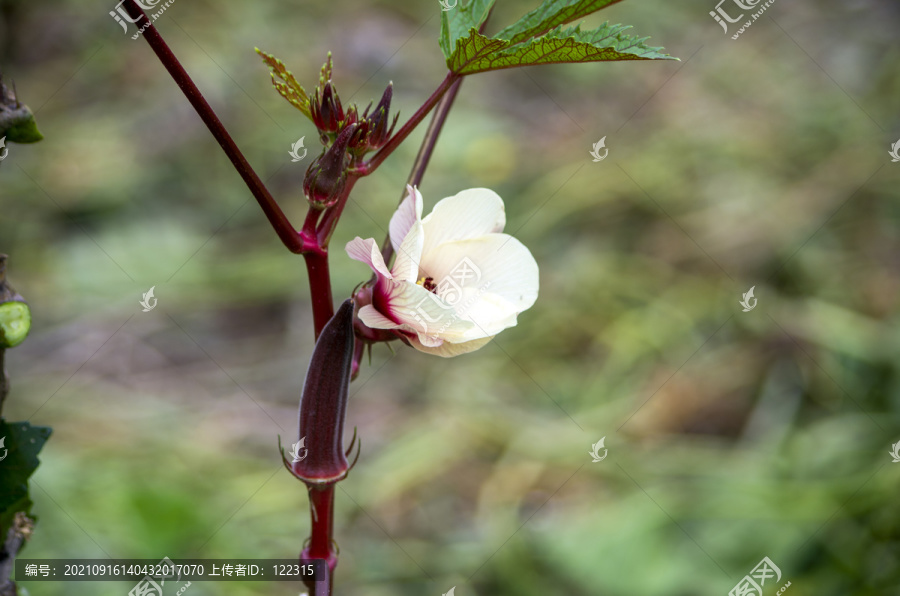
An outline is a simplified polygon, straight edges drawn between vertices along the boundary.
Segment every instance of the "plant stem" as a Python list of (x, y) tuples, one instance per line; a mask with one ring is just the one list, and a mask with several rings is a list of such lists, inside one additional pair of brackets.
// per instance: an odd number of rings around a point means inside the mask
[(133, 20), (142, 16), (147, 22), (143, 36), (205, 124), (228, 157), (254, 196), (284, 245), (293, 253), (300, 253), (305, 248), (300, 235), (293, 227), (268, 190), (248, 162), (207, 101), (149, 19), (134, 0), (126, 0), (124, 7)]
[[(328, 259), (328, 243), (357, 179), (371, 173), (399, 146), (434, 107), (440, 104), (440, 108), (432, 121), (410, 176), (411, 184), (419, 184), (459, 87), (461, 76), (451, 71), (426, 101), (369, 161), (352, 168), (338, 203), (323, 214), (311, 207), (300, 233), (295, 229), (246, 159), (211, 107), (150, 20), (134, 0), (126, 0), (124, 7), (133, 20), (146, 20), (143, 34), (148, 43), (228, 157), (257, 201), (282, 242), (292, 253), (303, 254), (308, 273), (316, 339), (334, 314), (334, 309)], [(321, 487), (310, 487), (311, 534), (309, 547), (303, 550), (301, 558), (324, 559), (328, 565), (328, 578), (307, 586), (315, 596), (329, 596), (332, 592), (333, 572), (337, 563), (337, 555), (333, 550), (334, 483)], [(0, 384), (0, 390), (5, 390), (6, 384), (4, 379)], [(389, 240), (385, 250), (391, 251)], [(2, 369), (2, 353), (0, 353), (0, 369)]]
[[(429, 125), (410, 173), (407, 184), (414, 186), (420, 185), (439, 136), (462, 83), (461, 78), (454, 81), (440, 101)], [(389, 235), (387, 235), (382, 245), (382, 253), (385, 263), (389, 262), (393, 252), (393, 247)], [(406, 194), (405, 188), (401, 196), (401, 202)]]
[(414, 114), (368, 162), (363, 165), (363, 175), (367, 175), (373, 172), (408, 136), (440, 100), (444, 95), (462, 76), (450, 71), (439, 86), (426, 101)]
[(318, 227), (316, 234), (318, 243), (322, 246), (327, 246), (333, 233), (338, 221), (349, 198), (350, 193), (361, 175), (351, 169), (346, 181), (343, 192), (337, 203), (332, 207), (326, 211)]
[(303, 253), (309, 279), (310, 295), (312, 306), (315, 338), (318, 338), (321, 331), (334, 314), (332, 291), (327, 251), (323, 253), (309, 252)]
[(307, 270), (313, 316), (315, 338), (317, 339), (322, 330), (334, 314), (327, 245), (321, 245), (316, 236), (316, 228), (321, 212), (310, 207), (300, 235), (304, 246), (302, 252)]
[[(315, 233), (315, 221), (318, 215), (311, 210), (307, 222), (312, 218), (313, 224), (309, 230), (305, 225), (303, 234), (296, 231), (248, 162), (211, 107), (151, 22), (144, 33), (145, 39), (180, 88), (228, 157), (256, 199), (281, 240), (290, 251), (304, 254), (309, 278), (315, 333), (316, 338), (334, 313), (327, 252), (327, 248), (318, 242)], [(133, 0), (128, 0), (124, 5), (131, 18), (136, 19), (142, 15), (149, 23), (149, 19)]]
[(305, 552), (309, 558), (324, 559), (329, 562), (329, 567), (333, 568), (337, 561), (331, 547), (333, 527), (334, 484), (329, 484), (322, 487), (309, 487), (309, 498), (311, 506), (311, 534), (310, 543)]

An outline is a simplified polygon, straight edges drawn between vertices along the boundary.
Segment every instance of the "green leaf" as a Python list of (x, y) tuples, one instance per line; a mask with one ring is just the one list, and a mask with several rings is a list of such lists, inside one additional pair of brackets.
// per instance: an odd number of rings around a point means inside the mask
[(4, 522), (4, 529), (8, 521), (18, 511), (28, 512), (30, 505), (28, 486), (28, 480), (39, 465), (38, 454), (52, 432), (50, 427), (31, 426), (28, 422), (9, 423), (0, 418), (0, 440), (3, 444), (0, 448), (0, 487), (0, 521)]
[(464, 5), (462, 0), (458, 0), (458, 5), (450, 11), (441, 11), (441, 30), (440, 45), (445, 57), (449, 61), (459, 39), (468, 36), (471, 29), (478, 30), (487, 18), (495, 0), (467, 0)]
[(545, 64), (632, 60), (676, 59), (660, 52), (661, 48), (647, 46), (644, 42), (647, 38), (640, 38), (623, 34), (630, 26), (607, 24), (593, 31), (581, 31), (578, 26), (564, 30), (560, 27), (526, 43), (514, 44), (506, 40), (487, 38), (472, 30), (467, 38), (458, 40), (456, 48), (447, 66), (456, 73), (465, 75), (522, 66)]
[(541, 6), (525, 15), (517, 22), (499, 32), (495, 37), (499, 39), (505, 39), (514, 44), (522, 42), (534, 37), (542, 35), (559, 26), (576, 20), (598, 11), (622, 0), (544, 0)]
[(272, 55), (260, 50), (258, 47), (254, 50), (261, 56), (263, 60), (270, 68), (273, 85), (278, 92), (290, 103), (305, 115), (311, 119), (310, 104), (309, 96), (297, 81), (294, 76), (286, 67), (283, 62)]
[(4, 106), (0, 106), (0, 138), (5, 137), (5, 141), (25, 144), (38, 142), (44, 138), (38, 129), (33, 115), (31, 111), (27, 106), (19, 104), (18, 107), (8, 108)]
[(455, 51), (447, 62), (448, 66), (451, 70), (460, 74), (469, 74), (491, 69), (479, 69), (478, 65), (490, 64), (490, 59), (492, 55), (511, 46), (508, 41), (489, 38), (477, 33), (476, 29), (472, 29), (468, 37), (458, 40)]

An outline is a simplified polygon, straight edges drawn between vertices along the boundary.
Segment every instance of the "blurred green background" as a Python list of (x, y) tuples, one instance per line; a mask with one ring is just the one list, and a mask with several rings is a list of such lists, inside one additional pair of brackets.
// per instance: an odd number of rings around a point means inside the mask
[[(723, 596), (766, 555), (781, 569), (788, 595), (900, 595), (900, 468), (887, 452), (900, 437), (900, 168), (887, 154), (900, 135), (900, 5), (890, 1), (779, 0), (735, 42), (709, 16), (714, 0), (620, 2), (586, 21), (626, 22), (683, 61), (550, 66), (483, 74), (466, 79), (422, 186), (427, 208), (464, 188), (488, 186), (506, 199), (509, 231), (529, 246), (541, 268), (541, 297), (515, 326), (479, 352), (445, 361), (399, 345), (378, 347), (352, 388), (347, 428), (359, 427), (363, 456), (337, 493), (336, 537), (341, 550), (335, 593), (341, 596), (441, 595), (456, 585), (455, 596)], [(31, 486), (39, 523), (23, 557), (295, 557), (309, 531), (306, 490), (282, 468), (275, 437), (295, 441), (297, 401), (313, 342), (304, 263), (283, 248), (228, 161), (143, 40), (133, 41), (108, 14), (114, 2), (0, 0), (0, 68), (37, 115), (44, 142), (12, 148), (0, 167), (0, 251), (10, 254), (9, 280), (29, 301), (35, 318), (31, 337), (6, 355), (13, 386), (4, 416), (54, 427)], [(438, 1), (342, 0), (331, 2), (177, 0), (156, 25), (296, 225), (306, 213), (300, 181), (318, 146), (313, 125), (274, 92), (255, 45), (280, 57), (309, 90), (329, 49), (341, 97), (365, 105), (393, 80), (395, 107), (405, 120), (443, 79)], [(346, 297), (369, 273), (341, 250), (353, 236), (383, 238), (425, 127), (357, 187), (331, 246), (335, 299)], [(131, 585), (113, 583), (30, 583), (32, 596), (126, 594)], [(297, 584), (194, 583), (187, 594), (298, 594)], [(538, 3), (499, 0), (487, 32), (496, 32)], [(287, 150), (304, 134), (311, 157), (292, 164)], [(587, 151), (605, 135), (608, 159), (594, 164)], [(152, 285), (160, 303), (146, 314), (137, 302)], [(594, 464), (587, 452), (603, 436), (610, 455)], [(752, 285), (759, 305), (745, 314), (737, 302)]]

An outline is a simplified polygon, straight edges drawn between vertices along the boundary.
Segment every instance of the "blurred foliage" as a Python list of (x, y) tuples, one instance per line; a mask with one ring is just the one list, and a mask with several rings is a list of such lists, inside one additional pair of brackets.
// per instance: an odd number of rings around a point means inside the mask
[[(427, 206), (466, 187), (489, 186), (507, 200), (508, 230), (530, 247), (542, 269), (541, 297), (514, 327), (476, 354), (443, 361), (401, 346), (379, 347), (352, 387), (347, 427), (359, 426), (363, 457), (337, 493), (336, 533), (341, 550), (336, 592), (342, 596), (456, 595), (675, 596), (726, 594), (765, 555), (780, 567), (793, 595), (894, 595), (900, 582), (900, 480), (887, 452), (900, 437), (900, 207), (900, 169), (886, 154), (900, 134), (899, 6), (874, 0), (777, 2), (735, 42), (707, 15), (716, 2), (620, 2), (584, 23), (626, 22), (683, 61), (549, 66), (476, 75), (465, 81), (422, 186)], [(230, 164), (142, 39), (133, 42), (107, 14), (114, 4), (0, 0), (0, 68), (32, 107), (46, 139), (36, 146), (14, 146), (0, 170), (0, 250), (16, 259), (16, 287), (28, 295), (34, 318), (30, 340), (6, 356), (15, 385), (4, 414), (56, 429), (32, 480), (34, 511), (41, 519), (24, 557), (282, 557), (297, 555), (309, 526), (305, 489), (280, 466), (275, 435), (296, 441), (296, 407), (313, 340), (304, 264), (284, 250)], [(293, 221), (303, 221), (301, 180), (309, 159), (293, 165), (286, 152), (299, 137), (317, 138), (311, 124), (278, 96), (253, 47), (264, 47), (290, 64), (299, 83), (312, 86), (329, 49), (342, 99), (366, 103), (394, 81), (394, 106), (407, 118), (444, 77), (438, 2), (338, 0), (334, 2), (176, 2), (156, 24)], [(359, 183), (332, 242), (336, 301), (369, 275), (340, 250), (354, 235), (382, 239), (423, 133), (419, 130), (374, 176)], [(34, 583), (34, 596), (122, 594), (130, 587), (115, 583)], [(285, 584), (193, 584), (189, 594), (293, 594), (300, 588)], [(500, 0), (485, 34), (493, 35), (538, 3)], [(610, 157), (594, 164), (587, 151), (605, 134)], [(592, 464), (587, 450), (604, 435), (610, 456)], [(143, 314), (137, 301), (154, 285), (159, 307)], [(737, 302), (752, 285), (759, 305), (745, 314)]]

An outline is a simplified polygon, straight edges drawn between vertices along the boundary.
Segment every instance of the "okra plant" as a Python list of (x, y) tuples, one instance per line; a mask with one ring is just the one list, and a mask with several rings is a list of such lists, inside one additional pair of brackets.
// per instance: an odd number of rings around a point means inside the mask
[[(539, 266), (526, 246), (504, 232), (506, 206), (498, 194), (486, 188), (460, 188), (459, 192), (438, 202), (424, 218), (424, 198), (418, 190), (443, 125), (465, 77), (497, 70), (547, 64), (675, 59), (627, 32), (629, 26), (605, 24), (589, 31), (572, 24), (621, 0), (548, 0), (492, 36), (485, 33), (495, 0), (461, 0), (454, 6), (440, 2), (441, 23), (436, 50), (443, 53), (448, 70), (434, 91), (402, 126), (397, 114), (391, 114), (392, 87), (389, 83), (375, 108), (343, 103), (337, 90), (332, 55), (328, 56), (316, 86), (309, 93), (279, 58), (256, 49), (269, 69), (276, 91), (316, 126), (323, 148), (307, 169), (302, 189), (309, 209), (299, 230), (290, 222), (143, 10), (156, 8), (159, 0), (124, 0), (122, 16), (135, 24), (236, 168), (286, 248), (304, 258), (308, 273), (316, 343), (300, 400), (298, 444), (306, 448), (301, 458), (296, 447), (290, 462), (282, 450), (285, 465), (308, 489), (312, 532), (300, 554), (301, 559), (318, 559), (327, 562), (327, 578), (306, 585), (316, 595), (332, 594), (333, 576), (338, 561), (334, 531), (334, 489), (354, 465), (349, 462), (354, 446), (360, 456), (356, 433), (345, 450), (343, 432), (350, 381), (358, 374), (365, 351), (377, 343), (399, 341), (427, 354), (449, 358), (481, 348), (503, 330), (517, 324), (517, 316), (534, 304), (539, 294)], [(374, 238), (352, 240), (344, 247), (348, 256), (369, 266), (371, 274), (335, 312), (329, 268), (329, 242), (357, 181), (372, 174), (430, 113), (434, 113), (397, 208), (388, 225), (389, 235), (379, 245)]]

